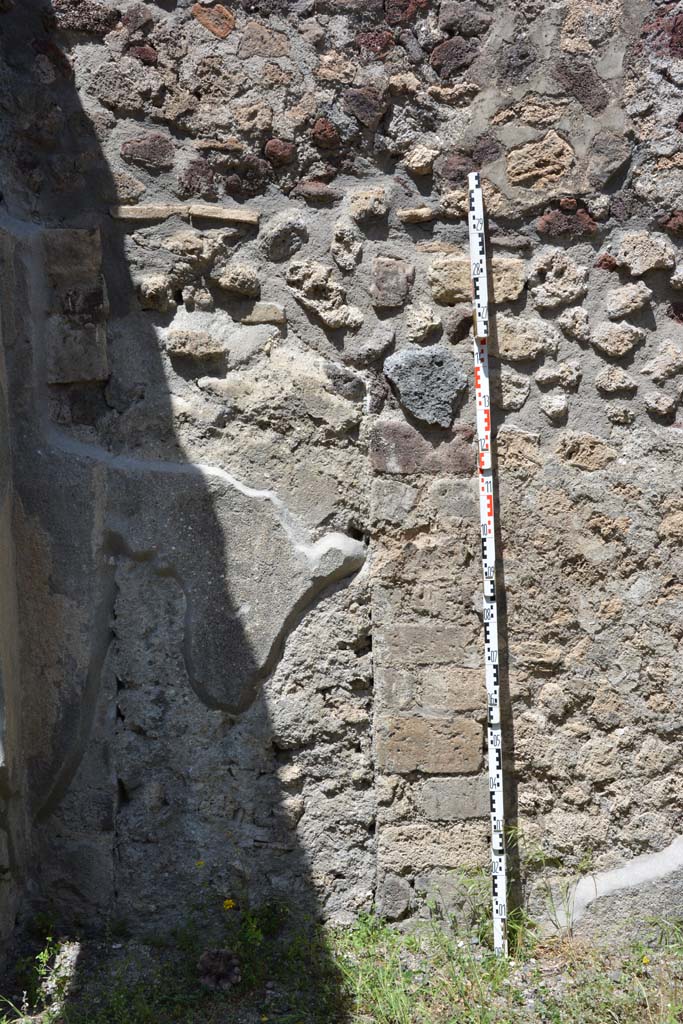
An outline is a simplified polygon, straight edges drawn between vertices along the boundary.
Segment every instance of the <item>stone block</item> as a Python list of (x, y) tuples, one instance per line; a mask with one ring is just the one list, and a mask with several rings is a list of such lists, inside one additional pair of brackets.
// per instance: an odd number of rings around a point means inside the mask
[(371, 506), (374, 518), (383, 521), (398, 525), (402, 524), (417, 502), (418, 492), (415, 488), (396, 480), (384, 478), (378, 478), (373, 481), (371, 495)]
[(188, 208), (186, 204), (143, 204), (114, 206), (110, 208), (110, 215), (115, 219), (149, 221), (161, 221), (175, 215), (183, 216), (187, 214)]
[(469, 476), (475, 468), (475, 453), (472, 445), (473, 431), (470, 427), (458, 426), (447, 432), (439, 431), (433, 438), (430, 432), (419, 431), (403, 420), (377, 420), (370, 433), (370, 457), (373, 468), (379, 472), (401, 475), (422, 473), (431, 474), (452, 474), (456, 476)]
[(510, 151), (507, 158), (507, 170), (509, 179), (512, 184), (537, 190), (546, 190), (567, 174), (574, 162), (574, 150), (556, 131), (549, 131), (542, 139), (526, 143)]
[(619, 367), (613, 366), (607, 366), (599, 373), (595, 379), (595, 385), (598, 391), (605, 394), (634, 394), (638, 387), (637, 381), (632, 378), (629, 374)]
[(403, 161), (406, 168), (413, 174), (418, 176), (431, 174), (434, 161), (439, 155), (440, 149), (419, 143), (416, 143), (408, 152), (405, 156)]
[(337, 430), (343, 431), (352, 429), (357, 425), (361, 415), (360, 410), (346, 399), (329, 393), (315, 378), (308, 381), (304, 381), (299, 384), (304, 407), (309, 415), (316, 421), (324, 421)]
[(569, 391), (575, 391), (582, 378), (582, 371), (580, 365), (576, 360), (542, 366), (533, 377), (541, 390), (557, 386)]
[(465, 663), (462, 629), (454, 626), (428, 620), (426, 621), (393, 623), (378, 630), (376, 641), (377, 645), (376, 658), (378, 664), (386, 665), (411, 666), (460, 663)]
[(145, 204), (112, 206), (109, 213), (114, 219), (148, 221), (161, 221), (173, 216), (180, 216), (184, 218), (194, 217), (247, 226), (257, 226), (260, 219), (260, 212), (242, 207), (229, 207), (218, 204), (202, 203), (184, 204), (179, 202), (170, 204)]
[(356, 338), (348, 337), (344, 339), (343, 359), (354, 365), (363, 366), (368, 365), (380, 358), (391, 346), (395, 339), (395, 330), (390, 324), (381, 322), (369, 333)]
[[(592, 61), (587, 55), (575, 54), (561, 59), (556, 63), (554, 71), (557, 82), (561, 85), (564, 92), (576, 98), (589, 114), (595, 117), (606, 107), (610, 99), (610, 94), (603, 81), (598, 74)], [(597, 142), (596, 149), (600, 148), (601, 143)], [(594, 139), (591, 143), (591, 151), (595, 141)]]
[(664, 235), (641, 231), (627, 233), (622, 239), (616, 254), (617, 265), (626, 269), (631, 275), (640, 275), (656, 269), (668, 269), (674, 267), (676, 260), (676, 251), (673, 245)]
[(384, 256), (377, 256), (373, 262), (373, 282), (371, 288), (371, 295), (373, 306), (382, 309), (400, 307), (406, 302), (415, 276), (414, 266), (403, 259)]
[(543, 250), (533, 262), (530, 280), (530, 291), (534, 305), (540, 309), (557, 309), (563, 306), (578, 303), (585, 295), (587, 291), (588, 271), (569, 257), (567, 253), (560, 249), (549, 248)]
[(235, 26), (235, 16), (230, 10), (219, 4), (214, 7), (205, 7), (196, 2), (191, 9), (193, 15), (202, 26), (214, 35), (221, 39), (225, 38), (231, 33)]
[[(443, 255), (436, 258), (429, 269), (429, 282), (433, 297), (441, 304), (450, 305), (471, 300), (472, 291), (469, 253)], [(492, 295), (495, 300), (501, 302), (513, 301), (519, 297), (523, 291), (526, 278), (524, 260), (494, 256), (491, 262), (492, 286)]]
[(528, 377), (506, 367), (502, 367), (500, 373), (500, 396), (493, 396), (493, 400), (503, 411), (519, 411), (527, 401), (530, 391), (530, 383)]
[(423, 341), (434, 331), (438, 331), (441, 325), (441, 319), (430, 306), (420, 303), (413, 306), (409, 306), (405, 313), (404, 323), (405, 327), (405, 336), (410, 341)]
[(663, 392), (649, 392), (644, 397), (644, 401), (647, 412), (654, 417), (668, 421), (672, 420), (676, 410), (676, 400)]
[(597, 325), (591, 336), (591, 343), (599, 352), (612, 358), (622, 358), (628, 356), (646, 338), (643, 330), (630, 324), (622, 322), (618, 323), (605, 322)]
[(217, 287), (234, 294), (250, 298), (259, 298), (261, 286), (258, 273), (255, 267), (239, 262), (233, 262), (224, 267), (215, 269), (211, 275), (211, 280)]
[(469, 480), (442, 478), (437, 478), (429, 487), (427, 494), (427, 508), (430, 515), (439, 526), (446, 529), (452, 529), (456, 521), (465, 520), (472, 523), (478, 522), (478, 493), (473, 486), (473, 481)]
[(261, 215), (258, 211), (242, 207), (229, 207), (218, 204), (198, 203), (192, 203), (186, 209), (186, 215), (194, 218), (215, 220), (225, 223), (248, 226), (258, 226)]
[(166, 349), (172, 357), (190, 358), (196, 360), (214, 359), (225, 354), (226, 346), (223, 340), (214, 336), (209, 331), (182, 329), (170, 329), (166, 337)]
[(396, 389), (401, 403), (415, 418), (431, 425), (448, 427), (453, 419), (457, 403), (467, 388), (467, 376), (449, 346), (437, 344), (430, 346), (409, 345), (390, 356), (384, 364), (384, 373)]
[(541, 319), (499, 316), (497, 321), (496, 334), (492, 341), (492, 352), (504, 360), (514, 362), (522, 362), (535, 359), (542, 354), (556, 354), (558, 345), (556, 329)]
[(523, 477), (533, 476), (540, 470), (543, 464), (543, 459), (540, 448), (540, 436), (517, 428), (505, 426), (499, 431), (497, 439), (497, 447), (499, 463), (502, 469)]
[(466, 869), (486, 865), (490, 859), (489, 822), (471, 820), (452, 825), (419, 823), (385, 825), (379, 830), (378, 845), (378, 861), (382, 868), (396, 872), (425, 871), (434, 868)]
[(486, 707), (486, 695), (483, 666), (474, 668), (470, 666), (449, 664), (422, 669), (419, 678), (419, 704), (424, 710), (445, 712), (452, 711), (483, 711)]
[(133, 163), (153, 171), (168, 169), (173, 165), (175, 154), (175, 149), (171, 138), (159, 132), (146, 132), (138, 135), (124, 142), (121, 147), (121, 156), (128, 162)]
[(406, 711), (415, 707), (417, 694), (416, 675), (415, 671), (410, 669), (405, 670), (393, 665), (384, 666), (376, 664), (374, 670), (374, 683), (378, 708), (394, 711)]
[(50, 229), (43, 234), (43, 248), (48, 276), (52, 284), (57, 287), (64, 283), (71, 284), (76, 281), (89, 281), (99, 277), (102, 259), (101, 241), (99, 229)]
[(371, 189), (365, 189), (352, 194), (349, 201), (349, 213), (352, 219), (360, 224), (369, 221), (385, 217), (389, 210), (385, 189), (379, 187)]
[(334, 236), (330, 249), (333, 258), (340, 269), (347, 272), (352, 272), (360, 260), (363, 252), (363, 244), (359, 230), (351, 221), (341, 218), (335, 223)]
[(618, 453), (602, 439), (596, 436), (585, 433), (566, 431), (559, 442), (557, 450), (560, 459), (578, 468), (589, 472), (602, 469), (617, 457)]
[(289, 40), (284, 33), (274, 31), (257, 21), (249, 21), (245, 28), (238, 49), (238, 55), (243, 59), (254, 57), (279, 57), (286, 56), (289, 52)]
[(609, 293), (606, 302), (606, 313), (609, 319), (618, 320), (636, 313), (650, 306), (653, 292), (640, 280), (634, 283), (628, 284)]
[(651, 377), (655, 383), (660, 384), (673, 377), (683, 373), (683, 349), (670, 342), (664, 342), (659, 348), (656, 355), (642, 367), (642, 373)]
[(332, 268), (315, 261), (291, 261), (286, 274), (286, 281), (298, 302), (308, 311), (316, 315), (327, 328), (334, 329), (344, 329), (357, 330), (364, 322), (364, 315), (358, 307), (346, 304), (346, 290), (332, 275)]
[(344, 103), (346, 111), (364, 126), (371, 130), (375, 130), (378, 126), (387, 109), (387, 103), (384, 94), (371, 86), (362, 86), (364, 87), (347, 89), (344, 94)]
[(291, 258), (308, 240), (309, 234), (306, 220), (299, 211), (281, 210), (268, 220), (261, 235), (261, 245), (266, 259), (275, 262), (283, 262)]
[(382, 715), (377, 719), (375, 740), (377, 763), (381, 769), (402, 774), (420, 771), (432, 774), (469, 774), (481, 770), (483, 757), (483, 727), (471, 718), (461, 716), (433, 717), (406, 714), (401, 716)]
[(376, 899), (376, 908), (378, 915), (387, 920), (396, 921), (404, 917), (410, 908), (413, 900), (413, 891), (411, 885), (406, 879), (394, 874), (388, 873), (378, 883)]
[(437, 45), (432, 52), (430, 59), (431, 65), (443, 79), (449, 79), (460, 74), (473, 63), (477, 54), (477, 48), (474, 40), (464, 38), (459, 35), (445, 40)]
[(481, 5), (465, 0), (446, 0), (441, 5), (439, 13), (439, 28), (445, 31), (454, 32), (464, 37), (483, 36), (491, 22), (491, 15), (481, 9)]
[(397, 218), (403, 223), (413, 224), (418, 223), (425, 223), (434, 220), (438, 217), (438, 211), (431, 207), (425, 205), (416, 207), (397, 208), (396, 213)]
[(62, 384), (89, 381), (102, 381), (107, 379), (109, 374), (106, 339), (106, 327), (103, 323), (82, 325), (72, 323), (62, 317), (53, 317), (50, 322), (47, 334), (47, 382), (53, 384)]
[(241, 323), (245, 325), (258, 325), (262, 324), (283, 325), (286, 323), (287, 319), (285, 308), (281, 304), (272, 302), (256, 302), (250, 312), (242, 318)]
[(435, 821), (444, 821), (463, 820), (475, 818), (487, 818), (490, 812), (488, 775), (454, 778), (436, 778), (425, 780), (419, 790), (418, 805), (421, 812), (427, 819)]
[(311, 205), (318, 206), (329, 205), (338, 202), (342, 197), (343, 193), (338, 189), (331, 186), (324, 182), (313, 179), (302, 179), (295, 186), (289, 195), (300, 198)]
[(539, 404), (541, 410), (550, 422), (557, 424), (561, 424), (565, 422), (568, 414), (568, 400), (566, 394), (547, 394), (542, 396)]
[[(454, 581), (458, 581), (462, 570), (471, 560), (471, 549), (463, 537), (446, 536), (437, 534), (427, 536), (423, 534), (419, 540), (394, 548), (391, 557), (385, 557), (377, 567), (376, 578), (388, 581), (390, 587), (394, 587), (396, 582), (411, 583), (420, 588), (431, 583), (447, 587), (454, 585)], [(395, 624), (398, 629), (408, 626), (432, 627), (435, 623), (408, 613), (404, 621)], [(475, 580), (476, 576), (472, 573), (471, 580)]]

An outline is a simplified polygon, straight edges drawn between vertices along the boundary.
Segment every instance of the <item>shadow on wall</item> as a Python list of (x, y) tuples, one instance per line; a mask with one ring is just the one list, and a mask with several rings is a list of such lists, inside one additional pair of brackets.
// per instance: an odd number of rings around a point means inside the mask
[[(17, 270), (17, 289), (8, 287), (10, 266), (5, 267), (3, 309), (12, 408), (15, 512), (22, 652), (22, 728), (33, 829), (25, 914), (46, 910), (63, 926), (81, 933), (117, 926), (137, 935), (164, 934), (195, 917), (208, 940), (220, 923), (225, 898), (236, 901), (238, 911), (268, 898), (296, 906), (298, 915), (314, 920), (320, 913), (310, 875), (281, 787), (267, 710), (259, 683), (272, 670), (288, 631), (320, 592), (362, 565), (362, 545), (338, 534), (314, 542), (274, 493), (246, 486), (221, 467), (189, 462), (174, 428), (174, 394), (157, 333), (169, 324), (169, 313), (140, 309), (128, 266), (126, 224), (109, 216), (116, 188), (54, 32), (51, 11), (39, 0), (25, 0), (0, 16), (5, 66), (4, 204), (2, 218), (8, 256)], [(225, 247), (235, 249), (254, 228), (231, 225), (223, 230)], [(187, 224), (178, 217), (163, 230), (186, 230)], [(222, 409), (205, 430), (220, 431)]]

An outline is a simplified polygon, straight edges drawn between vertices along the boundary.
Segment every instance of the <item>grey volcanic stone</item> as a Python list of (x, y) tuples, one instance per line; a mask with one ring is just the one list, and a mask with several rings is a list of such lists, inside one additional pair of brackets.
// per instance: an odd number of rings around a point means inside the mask
[(308, 239), (308, 227), (302, 214), (297, 211), (283, 210), (272, 217), (266, 224), (261, 234), (261, 243), (264, 254), (268, 260), (275, 262), (283, 262), (291, 258), (305, 243)]
[(372, 302), (375, 307), (384, 309), (402, 306), (407, 299), (415, 274), (414, 267), (408, 262), (397, 258), (380, 256), (375, 258), (373, 265), (373, 283), (371, 289)]
[(448, 427), (452, 421), (457, 400), (466, 389), (467, 381), (465, 373), (449, 348), (441, 344), (425, 347), (409, 346), (390, 356), (384, 364), (384, 373), (397, 390), (400, 402), (414, 417), (426, 423)]

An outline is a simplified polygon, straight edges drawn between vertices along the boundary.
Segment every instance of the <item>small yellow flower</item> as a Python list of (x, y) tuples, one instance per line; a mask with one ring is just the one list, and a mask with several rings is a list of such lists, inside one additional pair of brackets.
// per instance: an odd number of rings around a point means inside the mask
[(650, 959), (649, 956), (646, 955), (642, 957), (642, 963), (646, 965), (650, 963)]
[(230, 898), (226, 898), (223, 903), (223, 907), (226, 911), (232, 909), (236, 907), (236, 901)]
[(197, 860), (195, 864), (195, 866), (199, 869), (203, 868), (205, 864), (205, 860)]
[(260, 1018), (261, 1021), (264, 1022), (268, 1021), (269, 1019), (267, 1016), (263, 1015)]

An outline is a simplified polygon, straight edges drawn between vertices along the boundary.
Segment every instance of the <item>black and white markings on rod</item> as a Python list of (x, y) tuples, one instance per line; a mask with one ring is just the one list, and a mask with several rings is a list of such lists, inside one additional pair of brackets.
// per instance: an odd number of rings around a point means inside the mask
[(491, 449), (491, 420), (488, 342), (489, 327), (488, 274), (485, 238), (484, 210), (480, 173), (469, 173), (469, 212), (468, 216), (474, 317), (474, 374), (478, 447), (478, 473), (482, 562), (483, 570), (483, 621), (486, 685), (488, 704), (488, 750), (492, 848), (493, 934), (495, 953), (507, 955), (507, 877), (504, 829), (504, 811), (497, 603), (496, 598), (496, 564), (494, 506), (494, 484)]

